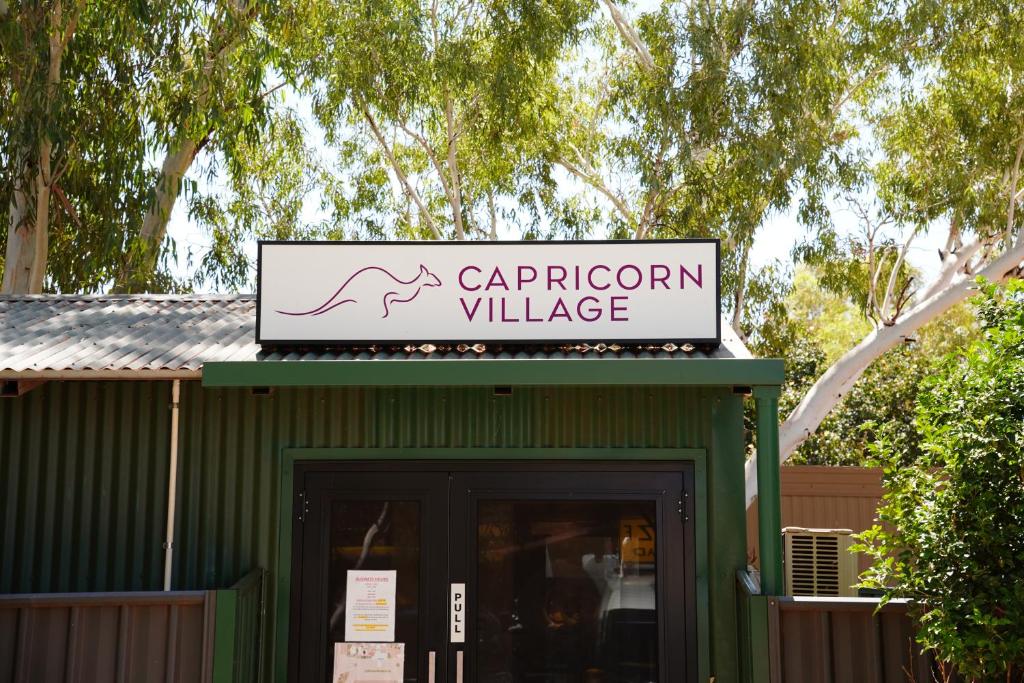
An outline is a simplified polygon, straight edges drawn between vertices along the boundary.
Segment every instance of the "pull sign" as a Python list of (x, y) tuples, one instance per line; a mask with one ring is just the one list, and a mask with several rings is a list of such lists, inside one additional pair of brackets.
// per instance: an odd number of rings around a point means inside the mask
[(465, 643), (465, 583), (452, 583), (450, 597), (451, 608), (450, 629), (450, 643)]

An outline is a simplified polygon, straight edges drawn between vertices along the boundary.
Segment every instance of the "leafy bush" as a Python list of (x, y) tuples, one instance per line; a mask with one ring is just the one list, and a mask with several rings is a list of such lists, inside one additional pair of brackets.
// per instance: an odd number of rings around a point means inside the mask
[(1024, 283), (1017, 281), (1002, 289), (985, 284), (976, 305), (983, 336), (961, 355), (949, 357), (934, 376), (926, 380), (918, 397), (914, 424), (918, 434), (916, 454), (909, 453), (905, 439), (897, 434), (878, 441), (874, 454), (883, 469), (886, 493), (878, 512), (882, 524), (861, 535), (862, 549), (874, 557), (873, 567), (861, 577), (865, 586), (884, 590), (886, 600), (895, 597), (909, 598), (920, 621), (919, 642), (966, 677), (979, 681), (1017, 679), (1024, 671)]

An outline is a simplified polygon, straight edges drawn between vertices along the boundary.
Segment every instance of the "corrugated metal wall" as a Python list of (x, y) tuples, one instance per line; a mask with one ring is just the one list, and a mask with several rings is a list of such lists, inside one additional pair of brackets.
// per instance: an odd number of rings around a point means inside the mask
[[(253, 567), (276, 568), (279, 459), (283, 447), (559, 447), (563, 448), (696, 447), (741, 451), (739, 397), (703, 389), (654, 387), (516, 388), (512, 396), (495, 396), (491, 388), (349, 388), (277, 389), (270, 395), (253, 395), (248, 389), (203, 389), (198, 382), (182, 382), (180, 461), (173, 587), (182, 590), (228, 587)], [(0, 399), (0, 593), (157, 589), (161, 586), (168, 452), (170, 382), (50, 382), (17, 399)], [(711, 600), (731, 601), (736, 566), (716, 566), (716, 557), (742, 555), (743, 541), (732, 531), (743, 519), (721, 513), (710, 520)], [(742, 510), (742, 463), (729, 461), (729, 465), (710, 465), (708, 490), (726, 506)], [(713, 644), (735, 635), (735, 615), (721, 608), (712, 619)], [(714, 421), (730, 421), (715, 437)], [(724, 395), (719, 409), (711, 398)]]
[[(781, 470), (781, 517), (783, 527), (792, 526), (812, 528), (839, 528), (862, 532), (875, 524), (877, 506), (883, 494), (881, 469), (872, 468), (805, 466), (783, 466)], [(759, 558), (757, 533), (758, 525), (757, 508), (755, 504), (747, 510), (747, 544), (749, 555)], [(870, 567), (870, 558), (860, 553), (858, 557), (859, 573)]]
[(0, 399), (0, 593), (135, 590), (152, 590), (161, 588), (166, 500), (170, 383), (92, 383), (52, 382), (19, 397)]
[(254, 396), (248, 390), (204, 389), (192, 383), (182, 391), (182, 439), (178, 531), (178, 546), (192, 550), (175, 554), (174, 586), (207, 587), (228, 585), (254, 566), (275, 567), (279, 456), (283, 447), (357, 447), (378, 448), (453, 447), (698, 447), (707, 443), (710, 419), (694, 391), (636, 388), (572, 389), (516, 388), (512, 396), (494, 396), (491, 388), (333, 389), (281, 389), (268, 396)]

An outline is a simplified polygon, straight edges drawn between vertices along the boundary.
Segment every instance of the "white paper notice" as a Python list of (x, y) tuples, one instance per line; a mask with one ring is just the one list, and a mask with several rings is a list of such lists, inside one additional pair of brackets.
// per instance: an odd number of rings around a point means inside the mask
[(349, 570), (347, 574), (345, 621), (345, 640), (360, 642), (391, 642), (395, 640), (396, 592), (397, 571)]
[(404, 643), (335, 643), (334, 662), (332, 683), (402, 683), (404, 667)]

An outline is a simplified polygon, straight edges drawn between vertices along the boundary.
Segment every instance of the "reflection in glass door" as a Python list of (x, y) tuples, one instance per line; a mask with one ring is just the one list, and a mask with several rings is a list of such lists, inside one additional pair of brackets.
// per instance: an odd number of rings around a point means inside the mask
[(300, 581), (293, 591), (293, 603), (299, 606), (290, 649), (291, 680), (314, 683), (357, 683), (366, 675), (407, 683), (430, 683), (443, 680), (436, 654), (444, 645), (444, 599), (437, 588), (446, 580), (447, 546), (446, 530), (448, 477), (446, 473), (336, 473), (311, 471), (302, 473), (305, 486), (299, 503), (306, 508), (297, 526), (302, 538)]
[[(328, 566), (327, 587), (328, 613), (327, 628), (328, 632), (327, 671), (334, 671), (335, 651), (329, 646), (336, 643), (369, 641), (402, 643), (403, 680), (416, 682), (415, 653), (419, 652), (419, 600), (421, 513), (419, 501), (334, 499), (329, 501), (328, 532)], [(385, 625), (363, 621), (354, 623), (351, 616), (355, 608), (347, 591), (350, 573), (378, 576), (377, 572), (393, 572), (395, 586), (393, 634), (385, 638)], [(391, 575), (385, 574), (381, 578), (389, 579)], [(345, 652), (349, 657), (358, 654)], [(346, 623), (346, 612), (351, 618)]]
[[(467, 583), (468, 612), (465, 650), (466, 680), (481, 683), (646, 683), (695, 680), (696, 652), (692, 552), (693, 537), (685, 523), (690, 516), (689, 470), (585, 472), (562, 465), (536, 471), (475, 472), (455, 473), (452, 494), (452, 581)], [(450, 645), (449, 662), (453, 667), (463, 646)]]
[[(396, 463), (299, 465), (296, 473), (289, 681), (307, 683), (636, 683), (695, 681), (695, 615), (692, 519), (691, 472), (682, 465), (634, 465), (648, 470), (590, 466), (493, 464), (483, 473), (469, 465)], [(465, 602), (449, 604), (451, 585), (465, 585)], [(457, 608), (463, 630), (452, 628), (451, 616)]]
[(597, 681), (624, 683), (659, 681), (656, 546), (657, 512), (654, 500), (571, 501), (481, 500), (478, 505), (476, 631), (478, 680), (484, 683), (509, 683), (515, 681)]

